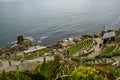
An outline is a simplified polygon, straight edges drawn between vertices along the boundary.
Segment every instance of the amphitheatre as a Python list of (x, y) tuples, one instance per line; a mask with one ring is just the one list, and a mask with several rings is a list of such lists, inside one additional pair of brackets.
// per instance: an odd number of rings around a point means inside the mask
[[(49, 46), (42, 46), (42, 47), (38, 45), (28, 41), (27, 43), (31, 44), (30, 45), (26, 47), (23, 45), (26, 44), (24, 41), (14, 46), (3, 48), (0, 49), (1, 54), (0, 65), (0, 73), (4, 72), (2, 71), (8, 72), (18, 70), (26, 70), (30, 71), (34, 69), (35, 69), (36, 65), (44, 63), (46, 61), (59, 61), (60, 64), (68, 66), (71, 65), (75, 68), (76, 68), (79, 66), (86, 66), (94, 68), (98, 68), (115, 69), (119, 69), (120, 65), (120, 30), (102, 30), (99, 34), (91, 35), (84, 35), (78, 36), (73, 39), (68, 39), (64, 41), (58, 41), (54, 44)], [(16, 51), (12, 50), (15, 48), (19, 46), (24, 46)], [(21, 37), (20, 39), (22, 39)]]

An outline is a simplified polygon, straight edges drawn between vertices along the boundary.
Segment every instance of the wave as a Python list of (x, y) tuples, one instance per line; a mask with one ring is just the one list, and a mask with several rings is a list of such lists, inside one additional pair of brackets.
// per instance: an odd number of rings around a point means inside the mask
[(42, 40), (48, 38), (50, 36), (44, 36), (42, 37), (37, 41), (38, 43), (42, 43)]
[(11, 41), (11, 44), (16, 44), (18, 42), (16, 41)]
[(23, 37), (27, 39), (28, 39), (32, 41), (34, 41), (34, 38), (30, 36), (31, 37)]
[(42, 40), (48, 37), (49, 36), (43, 36), (45, 37), (41, 37), (40, 40)]
[[(16, 45), (17, 44), (17, 40), (13, 41), (12, 41), (8, 44), (12, 45)], [(32, 41), (34, 41), (33, 37), (23, 37)]]

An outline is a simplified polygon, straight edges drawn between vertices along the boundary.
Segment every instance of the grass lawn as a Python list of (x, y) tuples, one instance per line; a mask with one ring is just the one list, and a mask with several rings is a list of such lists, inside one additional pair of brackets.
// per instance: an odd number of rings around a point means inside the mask
[(92, 39), (88, 39), (84, 41), (71, 47), (68, 49), (70, 53), (70, 54), (74, 54), (78, 52), (79, 51), (81, 51), (87, 48), (92, 44), (93, 40)]
[(22, 59), (24, 57), (20, 56), (15, 56), (17, 57), (13, 57), (12, 59), (18, 61)]

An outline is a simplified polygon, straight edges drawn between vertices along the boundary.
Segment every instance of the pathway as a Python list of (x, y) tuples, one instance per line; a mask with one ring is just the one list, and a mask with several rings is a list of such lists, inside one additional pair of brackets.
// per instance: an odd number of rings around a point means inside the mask
[(101, 48), (100, 49), (100, 44), (104, 43), (103, 42), (103, 40), (99, 38), (96, 38), (95, 40), (97, 43), (98, 44), (94, 46), (95, 48), (94, 47), (94, 52), (93, 52), (86, 57), (91, 58), (92, 58), (100, 54)]
[[(7, 60), (2, 60), (1, 62), (3, 66), (0, 67), (0, 71), (1, 73), (4, 69), (6, 72), (13, 71), (19, 69), (21, 70), (22, 69), (28, 70), (33, 68), (35, 64), (35, 63), (40, 62), (42, 63), (44, 59), (44, 57), (40, 57), (32, 60), (26, 60), (23, 62), (23, 66), (21, 62), (22, 61), (17, 61), (11, 60), (12, 66), (9, 66), (9, 64)], [(46, 56), (46, 61), (49, 61), (54, 60), (54, 56)]]

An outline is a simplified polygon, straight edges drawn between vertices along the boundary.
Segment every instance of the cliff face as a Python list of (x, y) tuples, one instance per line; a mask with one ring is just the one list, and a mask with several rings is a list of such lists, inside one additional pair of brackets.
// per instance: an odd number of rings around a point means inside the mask
[(17, 44), (16, 42), (17, 45), (16, 46), (12, 46), (0, 48), (0, 56), (4, 55), (3, 56), (4, 58), (7, 54), (8, 52), (11, 56), (11, 54), (15, 55), (18, 51), (19, 52), (26, 50), (30, 47), (32, 47), (38, 45), (34, 43), (30, 40), (25, 38), (21, 35), (17, 37)]
[(19, 36), (18, 36), (17, 40), (17, 44), (20, 49), (18, 50), (22, 50), (29, 49), (27, 48), (37, 45), (34, 43), (30, 40), (25, 38), (21, 35)]
[(23, 42), (19, 43), (18, 45), (19, 47), (23, 47), (24, 50), (29, 48), (30, 47), (37, 45), (28, 39), (24, 39)]

